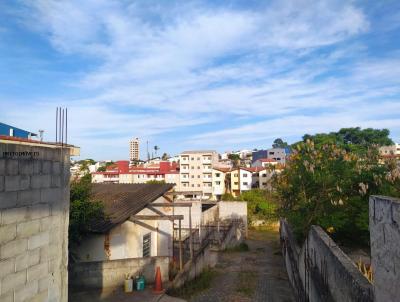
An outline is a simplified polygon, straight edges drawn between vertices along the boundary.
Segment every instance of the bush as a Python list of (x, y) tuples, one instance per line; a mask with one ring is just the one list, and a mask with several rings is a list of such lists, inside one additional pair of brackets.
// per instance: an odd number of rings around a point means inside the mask
[(268, 221), (277, 219), (277, 215), (276, 211), (277, 209), (277, 205), (274, 200), (274, 196), (270, 193), (264, 190), (258, 189), (251, 189), (253, 190), (243, 192), (238, 198), (239, 200), (246, 201), (247, 203), (248, 216), (249, 224), (256, 220), (261, 220)]

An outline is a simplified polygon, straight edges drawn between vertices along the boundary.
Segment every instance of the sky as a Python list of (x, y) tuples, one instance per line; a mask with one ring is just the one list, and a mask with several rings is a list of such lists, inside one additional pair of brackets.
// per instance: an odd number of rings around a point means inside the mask
[(188, 149), (213, 149), (220, 151), (270, 147), (274, 139), (279, 137), (290, 143), (300, 140), (303, 134), (336, 131), (343, 127), (389, 128), (393, 140), (400, 142), (400, 0), (352, 1), (283, 0), (203, 1), (144, 0), (140, 1), (82, 0), (61, 1), (57, 0), (1, 0), (0, 5), (0, 121), (34, 132), (43, 128), (45, 141), (55, 141), (55, 111), (58, 106), (67, 107), (69, 115), (69, 142), (81, 147), (81, 158), (108, 159), (129, 159), (129, 139), (139, 137), (141, 141), (141, 157), (146, 158), (146, 141), (160, 147), (159, 154), (166, 153), (173, 155)]

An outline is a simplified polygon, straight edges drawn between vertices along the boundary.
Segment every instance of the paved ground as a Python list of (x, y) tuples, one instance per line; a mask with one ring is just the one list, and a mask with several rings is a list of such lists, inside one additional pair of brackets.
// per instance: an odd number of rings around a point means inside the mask
[(210, 302), (208, 301), (235, 302), (259, 301), (266, 302), (286, 302), (295, 301), (283, 262), (279, 247), (279, 236), (276, 230), (272, 231), (249, 231), (249, 238), (246, 242), (251, 250), (242, 252), (224, 252), (221, 256), (221, 260), (215, 269), (217, 273), (211, 288), (197, 294), (193, 297), (189, 298), (189, 302)]

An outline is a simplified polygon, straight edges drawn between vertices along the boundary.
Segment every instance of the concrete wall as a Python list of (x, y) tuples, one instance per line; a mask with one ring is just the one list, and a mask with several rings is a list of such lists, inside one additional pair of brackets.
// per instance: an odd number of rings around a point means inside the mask
[[(127, 221), (115, 227), (107, 234), (93, 234), (87, 237), (80, 246), (76, 247), (74, 251), (78, 257), (79, 261), (84, 262), (97, 261), (112, 260), (143, 257), (143, 236), (151, 232), (151, 256), (172, 256), (173, 252), (172, 239), (172, 222), (168, 220), (150, 220), (142, 222), (153, 228), (158, 228), (157, 232), (133, 222)], [(155, 213), (148, 209), (144, 209), (136, 215), (155, 215)], [(172, 213), (172, 208), (156, 208), (170, 216)], [(166, 202), (165, 197), (159, 197), (154, 203), (162, 203)], [(106, 240), (109, 244), (109, 248), (105, 249), (105, 244)]]
[(388, 301), (399, 301), (400, 297), (400, 200), (388, 197), (378, 196), (371, 196), (369, 203), (369, 219), (371, 246), (371, 257), (374, 276), (374, 289), (375, 301), (379, 302)]
[(219, 211), (219, 221), (236, 219), (242, 220), (247, 230), (247, 202), (235, 201), (222, 201), (218, 203)]
[[(15, 143), (0, 143), (0, 297), (0, 301), (67, 301), (68, 277), (67, 269), (68, 259), (69, 189), (69, 152), (53, 146), (13, 142)], [(30, 154), (18, 152), (35, 152)]]
[(70, 266), (70, 284), (76, 289), (102, 288), (123, 286), (126, 274), (129, 274), (134, 277), (138, 275), (140, 271), (144, 276), (147, 283), (153, 283), (157, 266), (160, 267), (162, 279), (164, 282), (168, 280), (169, 257), (150, 257), (146, 258), (135, 258), (118, 260), (114, 260), (94, 262), (87, 262), (75, 263)]
[(238, 223), (233, 223), (230, 228), (226, 235), (223, 239), (221, 243), (218, 247), (211, 246), (211, 242), (205, 246), (199, 251), (196, 254), (193, 260), (186, 263), (182, 271), (177, 274), (172, 283), (171, 287), (175, 288), (179, 288), (187, 282), (193, 280), (197, 276), (201, 274), (206, 268), (211, 268), (215, 266), (218, 262), (218, 252), (227, 248), (233, 247), (237, 245), (244, 240), (245, 235), (242, 230), (242, 226)]
[(359, 271), (355, 265), (350, 259), (320, 227), (316, 226), (312, 226), (304, 243), (300, 251), (294, 244), (290, 229), (285, 220), (281, 220), (280, 237), (281, 235), (282, 249), (290, 281), (296, 292), (304, 295), (298, 298), (310, 301), (362, 301), (364, 302), (373, 301), (372, 285), (367, 280)]

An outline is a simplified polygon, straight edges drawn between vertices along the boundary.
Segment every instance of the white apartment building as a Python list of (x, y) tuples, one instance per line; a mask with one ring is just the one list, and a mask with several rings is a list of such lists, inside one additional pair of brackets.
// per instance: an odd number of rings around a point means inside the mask
[(131, 161), (135, 161), (139, 160), (140, 156), (139, 151), (140, 146), (139, 139), (137, 138), (130, 140), (130, 159)]
[(240, 167), (240, 168), (235, 169), (230, 172), (231, 192), (234, 197), (238, 196), (244, 191), (248, 191), (252, 189), (253, 179), (253, 172), (249, 169), (244, 168)]
[(218, 168), (213, 168), (212, 173), (212, 198), (215, 200), (220, 200), (223, 194), (225, 194), (227, 190), (225, 180), (226, 182), (226, 177), (227, 171), (228, 173), (230, 169)]
[[(180, 154), (180, 184), (179, 189), (184, 195), (193, 195), (189, 192), (202, 192), (202, 197), (211, 198), (212, 194), (212, 168), (218, 161), (218, 154), (216, 151), (208, 150), (200, 150), (198, 151), (185, 151)], [(188, 194), (183, 193), (188, 192)]]

